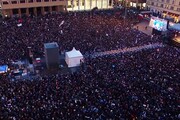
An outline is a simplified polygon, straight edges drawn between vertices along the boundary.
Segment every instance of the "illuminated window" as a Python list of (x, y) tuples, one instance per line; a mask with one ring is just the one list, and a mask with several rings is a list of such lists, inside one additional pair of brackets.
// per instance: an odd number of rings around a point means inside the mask
[(82, 6), (86, 5), (85, 4), (85, 0), (82, 0)]
[(165, 8), (168, 9), (169, 5), (166, 5)]
[(76, 3), (77, 7), (79, 4), (79, 0), (77, 0)]

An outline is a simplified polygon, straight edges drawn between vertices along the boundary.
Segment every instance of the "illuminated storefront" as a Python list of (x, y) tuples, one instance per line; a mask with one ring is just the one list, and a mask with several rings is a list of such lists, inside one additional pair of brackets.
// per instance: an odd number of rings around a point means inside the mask
[(163, 0), (160, 2), (156, 0), (157, 1), (153, 0), (147, 0), (147, 7), (153, 12), (157, 14), (162, 15), (162, 17), (163, 17), (170, 20), (174, 22), (180, 22), (180, 1), (178, 0), (168, 0), (168, 2), (165, 0)]
[(113, 4), (113, 0), (68, 0), (68, 6), (67, 10), (70, 11), (85, 10), (90, 10), (96, 7), (99, 9), (105, 9), (112, 8)]
[(129, 0), (128, 2), (130, 7), (140, 7), (138, 8), (142, 9), (146, 7), (146, 0)]
[(174, 20), (175, 23), (176, 21), (176, 23), (180, 21), (180, 15), (168, 12), (164, 11), (163, 12), (163, 17), (165, 18), (169, 18)]

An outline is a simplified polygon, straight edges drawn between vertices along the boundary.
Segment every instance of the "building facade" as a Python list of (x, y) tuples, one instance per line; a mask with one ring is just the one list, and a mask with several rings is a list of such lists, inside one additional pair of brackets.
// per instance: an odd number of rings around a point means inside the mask
[(125, 6), (125, 3), (127, 7), (131, 7), (143, 9), (146, 8), (146, 0), (115, 0), (115, 3), (122, 4), (120, 5)]
[(68, 0), (68, 5), (67, 10), (69, 11), (73, 11), (86, 10), (90, 10), (96, 7), (99, 9), (105, 9), (112, 8), (113, 6), (113, 0)]
[(1, 8), (2, 16), (6, 16), (10, 17), (14, 15), (19, 15), (17, 16), (25, 15), (34, 14), (32, 15), (45, 14), (47, 12), (60, 11), (64, 11), (66, 10), (67, 2), (68, 1), (62, 0), (1, 0), (0, 3)]
[(179, 22), (180, 20), (180, 0), (147, 0), (147, 5), (150, 10), (155, 13), (157, 13), (161, 15), (165, 18), (172, 18), (175, 22)]
[(135, 7), (140, 9), (144, 9), (146, 6), (146, 0), (127, 0), (129, 4), (130, 7)]
[(112, 8), (113, 4), (113, 0), (0, 0), (0, 12), (3, 17), (7, 16), (8, 17), (16, 16), (29, 15), (31, 14), (36, 15), (41, 14), (45, 14), (48, 12), (52, 12), (69, 11), (86, 10), (90, 10), (94, 8), (94, 7), (98, 7), (98, 9), (103, 9)]

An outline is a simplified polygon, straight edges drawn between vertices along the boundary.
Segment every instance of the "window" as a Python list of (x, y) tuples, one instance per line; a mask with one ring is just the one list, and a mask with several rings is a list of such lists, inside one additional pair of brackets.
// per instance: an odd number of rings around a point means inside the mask
[(44, 2), (49, 2), (49, 0), (44, 0)]
[(166, 0), (167, 3), (171, 2), (169, 1), (171, 0)]
[(151, 5), (154, 5), (154, 2), (151, 2)]
[(168, 9), (169, 7), (169, 5), (166, 5), (165, 8)]
[(17, 1), (12, 1), (12, 4), (17, 4)]
[(80, 5), (79, 4), (79, 0), (76, 1), (76, 6)]
[(82, 0), (82, 6), (86, 5), (85, 4), (85, 0)]
[(20, 0), (20, 3), (25, 3), (25, 0)]
[(41, 0), (36, 0), (36, 2), (41, 2)]
[(173, 10), (174, 10), (174, 7), (172, 5), (170, 9)]
[(6, 4), (10, 4), (6, 1), (4, 1), (3, 4), (5, 5)]
[(161, 4), (162, 9), (163, 8), (163, 4)]
[(176, 10), (180, 12), (180, 8), (176, 8), (178, 9)]
[(28, 0), (28, 3), (32, 3), (34, 1), (32, 0)]

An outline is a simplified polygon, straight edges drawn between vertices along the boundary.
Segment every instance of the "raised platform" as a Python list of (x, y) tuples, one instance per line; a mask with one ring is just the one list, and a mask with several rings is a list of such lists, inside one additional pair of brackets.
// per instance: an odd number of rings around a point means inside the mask
[[(151, 36), (152, 34), (152, 27), (149, 27), (149, 22), (147, 21), (143, 21), (139, 23), (134, 26), (133, 28), (137, 29), (142, 32), (146, 34)], [(138, 26), (138, 27), (137, 28), (137, 26)], [(147, 28), (146, 29), (146, 27), (147, 27)]]
[(59, 57), (60, 63), (58, 68), (52, 69), (47, 69), (46, 66), (45, 62), (45, 58), (41, 58), (41, 63), (44, 69), (39, 70), (40, 72), (40, 74), (48, 74), (46, 75), (54, 74), (58, 74), (56, 73), (61, 74), (70, 74), (76, 72), (78, 72), (80, 68), (81, 67), (73, 67), (69, 68), (66, 63), (65, 60), (65, 55), (63, 54), (62, 53)]

